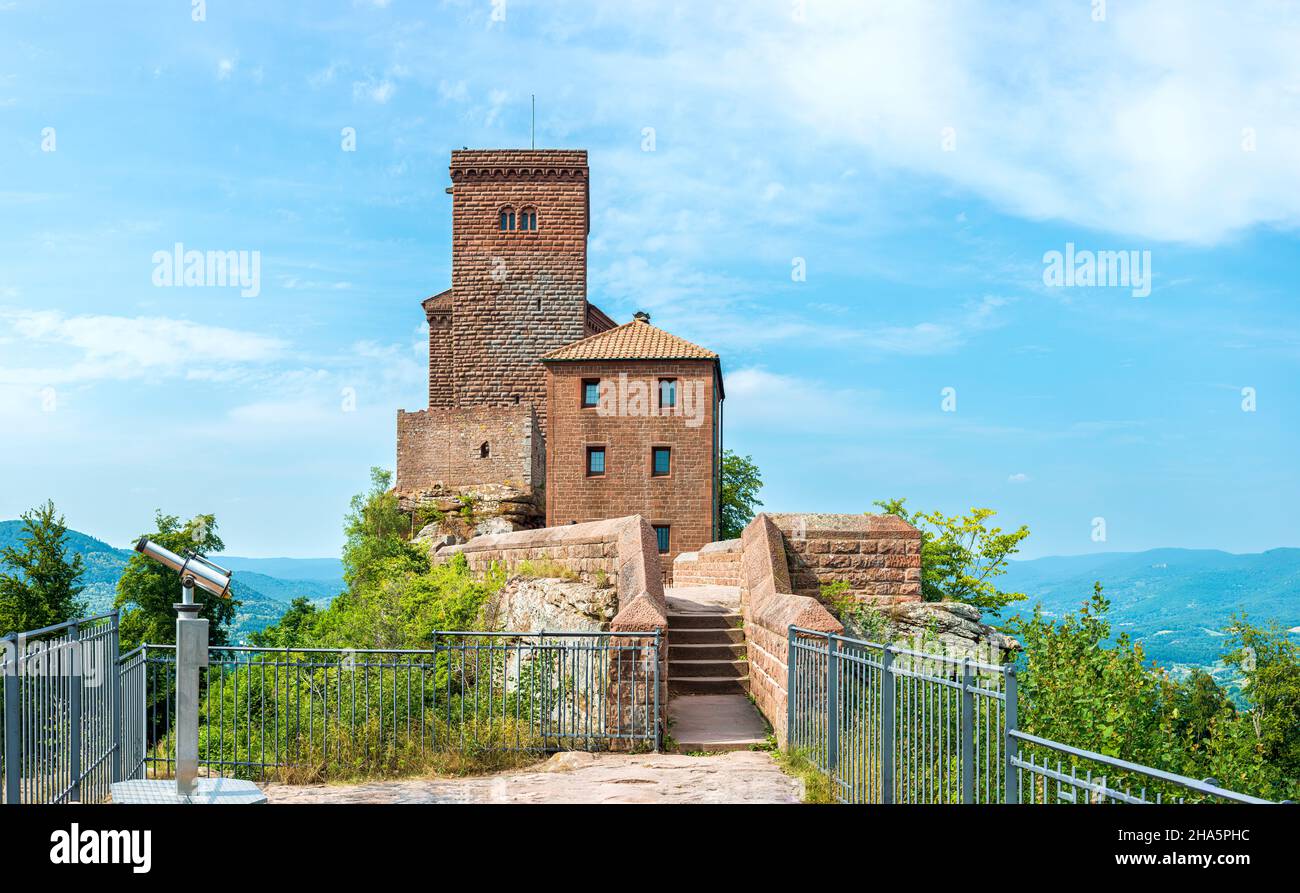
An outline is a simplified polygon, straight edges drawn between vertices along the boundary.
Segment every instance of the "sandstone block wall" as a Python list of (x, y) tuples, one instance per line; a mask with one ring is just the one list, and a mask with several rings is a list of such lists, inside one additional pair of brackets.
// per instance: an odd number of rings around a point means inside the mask
[[(501, 483), (525, 493), (541, 488), (545, 479), (543, 447), (535, 414), (530, 406), (506, 406), (433, 409), (411, 412), (399, 411), (397, 415), (397, 470), (396, 489), (400, 496), (426, 491)], [(488, 457), (482, 457), (482, 446), (487, 443)]]
[(741, 586), (741, 539), (708, 543), (697, 552), (686, 552), (678, 555), (672, 564), (672, 585), (677, 587), (688, 586)]
[(783, 535), (783, 546), (793, 593), (819, 598), (822, 584), (843, 581), (850, 587), (845, 594), (854, 596), (860, 601), (884, 607), (902, 603), (921, 601), (921, 573), (920, 532), (902, 519), (889, 515), (797, 514), (773, 513), (767, 516)]

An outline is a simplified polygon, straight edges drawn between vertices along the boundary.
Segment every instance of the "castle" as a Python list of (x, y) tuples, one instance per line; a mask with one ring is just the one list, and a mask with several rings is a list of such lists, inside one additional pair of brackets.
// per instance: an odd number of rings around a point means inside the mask
[(582, 150), (456, 150), (451, 153), (452, 239), (452, 287), (422, 301), (429, 327), (429, 409), (397, 414), (397, 494), (407, 510), (453, 511), (457, 505), (490, 506), (492, 516), (474, 529), (486, 533), (641, 515), (653, 526), (663, 565), (718, 538), (721, 473), (723, 380), (719, 355), (651, 325), (646, 313), (620, 326), (587, 299), (587, 253), (590, 217), (588, 153)]

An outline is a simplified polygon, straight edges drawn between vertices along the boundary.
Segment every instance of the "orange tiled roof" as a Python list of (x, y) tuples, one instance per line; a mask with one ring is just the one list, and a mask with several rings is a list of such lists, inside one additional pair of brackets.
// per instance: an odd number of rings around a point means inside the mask
[(570, 361), (626, 359), (630, 360), (653, 359), (686, 359), (717, 360), (717, 354), (658, 328), (639, 318), (630, 322), (572, 343), (542, 356), (541, 361)]

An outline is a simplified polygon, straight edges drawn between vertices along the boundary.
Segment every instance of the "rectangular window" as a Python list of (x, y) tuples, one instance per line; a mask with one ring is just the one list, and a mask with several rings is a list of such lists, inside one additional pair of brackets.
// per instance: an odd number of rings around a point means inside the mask
[(659, 379), (659, 405), (661, 409), (677, 407), (677, 379), (664, 378), (666, 379)]
[(584, 379), (582, 382), (582, 407), (588, 408), (597, 406), (599, 401), (600, 379)]
[(670, 472), (671, 447), (654, 447), (652, 450), (652, 476), (667, 476)]
[(586, 472), (588, 476), (599, 476), (605, 474), (605, 449), (602, 445), (601, 447), (587, 447)]
[(670, 551), (670, 525), (654, 525), (653, 527), (657, 541), (658, 552), (662, 554)]

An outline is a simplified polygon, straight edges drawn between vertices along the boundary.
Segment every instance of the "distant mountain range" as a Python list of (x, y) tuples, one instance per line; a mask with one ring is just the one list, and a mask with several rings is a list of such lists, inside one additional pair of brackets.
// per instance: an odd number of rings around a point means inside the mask
[[(241, 642), (250, 633), (277, 621), (294, 597), (303, 596), (322, 607), (344, 589), (341, 562), (337, 559), (303, 559), (281, 558), (259, 559), (222, 555), (210, 557), (217, 563), (234, 571), (231, 594), (241, 602), (231, 634), (231, 642)], [(111, 610), (118, 581), (132, 553), (131, 549), (117, 548), (85, 534), (69, 530), (67, 542), (71, 550), (81, 555), (86, 569), (81, 582), (86, 587), (81, 597), (87, 601), (91, 614)], [(21, 521), (0, 521), (0, 548), (18, 544), (22, 528)]]
[(1141, 641), (1148, 656), (1159, 665), (1179, 671), (1195, 666), (1214, 668), (1225, 644), (1225, 630), (1232, 614), (1245, 612), (1252, 622), (1261, 624), (1274, 620), (1300, 635), (1300, 549), (1282, 548), (1254, 554), (1233, 554), (1221, 551), (1168, 548), (1131, 553), (1103, 553), (1012, 562), (1006, 575), (998, 579), (999, 589), (1025, 592), (1030, 598), (1005, 614), (1029, 614), (1038, 602), (1049, 619), (1076, 611), (1091, 596), (1094, 581), (1102, 582), (1104, 595), (1110, 600), (1113, 631)]
[[(1100, 581), (1111, 603), (1112, 628), (1142, 642), (1152, 661), (1180, 672), (1194, 665), (1215, 669), (1224, 644), (1226, 627), (1232, 614), (1245, 611), (1254, 622), (1276, 621), (1300, 636), (1300, 549), (1288, 548), (1241, 555), (1219, 551), (1166, 548), (1133, 553), (1103, 553), (1012, 562), (998, 584), (1001, 589), (1026, 592), (1030, 598), (1004, 613), (1005, 617), (1028, 613), (1039, 603), (1049, 618), (1058, 618), (1079, 608), (1091, 595), (1094, 581)], [(212, 559), (234, 571), (233, 594), (242, 601), (231, 640), (237, 641), (277, 620), (294, 597), (301, 595), (322, 606), (344, 589), (339, 559), (247, 558), (222, 554)], [(110, 609), (118, 579), (132, 552), (70, 530), (68, 543), (85, 560), (84, 595), (94, 613)], [(0, 547), (16, 543), (22, 524), (17, 521), (0, 521)]]

